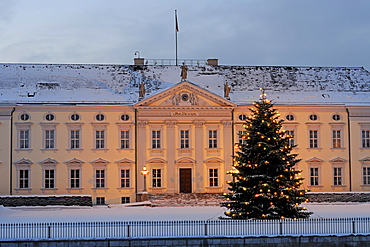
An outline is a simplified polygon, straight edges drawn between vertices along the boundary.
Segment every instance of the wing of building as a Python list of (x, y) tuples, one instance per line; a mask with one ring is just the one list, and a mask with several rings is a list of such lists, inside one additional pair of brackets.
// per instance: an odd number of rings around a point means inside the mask
[(235, 143), (240, 142), (239, 134), (243, 131), (242, 124), (253, 102), (259, 99), (259, 88), (263, 87), (285, 121), (284, 128), (294, 137), (292, 141), (301, 161), (298, 165), (304, 179), (304, 187), (312, 191), (370, 191), (370, 73), (362, 67), (297, 67), (251, 66), (188, 65), (187, 80), (181, 80), (181, 66), (133, 65), (14, 64), (0, 64), (0, 195), (28, 195), (91, 194), (97, 204), (108, 204), (134, 202), (142, 192), (157, 193), (222, 193), (227, 191), (227, 180), (232, 179), (226, 172), (231, 169)]

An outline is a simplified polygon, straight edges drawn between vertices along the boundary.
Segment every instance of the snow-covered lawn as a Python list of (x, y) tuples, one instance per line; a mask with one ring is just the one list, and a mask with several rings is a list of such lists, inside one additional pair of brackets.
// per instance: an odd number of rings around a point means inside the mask
[[(0, 207), (0, 223), (21, 223), (52, 222), (73, 222), (118, 221), (156, 221), (189, 220), (217, 220), (219, 216), (223, 216), (224, 208), (218, 207), (146, 207), (142, 206), (132, 207), (124, 207), (120, 205), (113, 205), (110, 207), (105, 206), (83, 207), (26, 207), (8, 208)], [(314, 213), (310, 218), (339, 218), (362, 217), (370, 217), (370, 203), (355, 203), (329, 204), (309, 203), (304, 205)]]

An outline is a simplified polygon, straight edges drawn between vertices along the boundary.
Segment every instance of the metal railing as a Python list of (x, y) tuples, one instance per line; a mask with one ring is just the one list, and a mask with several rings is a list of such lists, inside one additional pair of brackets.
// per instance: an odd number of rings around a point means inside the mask
[[(145, 65), (176, 65), (176, 59), (145, 59), (144, 62)], [(207, 63), (208, 63), (206, 59), (178, 59), (178, 65), (182, 65), (184, 63), (187, 65), (193, 66), (193, 65), (197, 66), (198, 65), (207, 65)]]
[(277, 236), (282, 235), (287, 236), (302, 235), (300, 236), (323, 235), (337, 235), (366, 234), (370, 234), (370, 218), (334, 218), (332, 219), (276, 220), (223, 220), (201, 221), (141, 221), (119, 222), (87, 222), (65, 223), (22, 223), (0, 224), (0, 240), (41, 239), (104, 239), (108, 238), (115, 239), (138, 238), (165, 237), (204, 237), (208, 236), (212, 237), (227, 236)]

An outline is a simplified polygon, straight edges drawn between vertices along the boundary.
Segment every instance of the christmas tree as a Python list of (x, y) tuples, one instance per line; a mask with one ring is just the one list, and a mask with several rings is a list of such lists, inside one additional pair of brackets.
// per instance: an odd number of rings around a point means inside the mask
[(289, 141), (292, 137), (281, 131), (283, 120), (279, 119), (279, 115), (273, 107), (274, 104), (266, 98), (266, 95), (262, 89), (262, 94), (260, 100), (254, 103), (255, 109), (250, 109), (251, 114), (243, 125), (247, 133), (241, 137), (246, 141), (236, 144), (238, 150), (234, 158), (234, 163), (233, 170), (229, 172), (233, 177), (233, 181), (228, 181), (230, 193), (224, 194), (227, 201), (222, 203), (222, 206), (227, 208), (225, 215), (234, 219), (253, 219), (308, 218), (311, 213), (306, 211), (306, 208), (299, 206), (302, 202), (308, 201), (305, 194), (306, 190), (299, 189), (302, 183), (303, 178), (300, 178), (300, 171), (294, 169), (299, 160), (296, 154), (291, 154), (293, 147), (289, 145)]

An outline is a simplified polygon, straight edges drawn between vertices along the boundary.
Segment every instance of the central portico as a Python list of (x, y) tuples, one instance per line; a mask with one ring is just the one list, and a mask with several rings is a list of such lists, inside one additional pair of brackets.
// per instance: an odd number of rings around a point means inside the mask
[[(145, 99), (134, 105), (137, 123), (137, 169), (142, 170), (144, 166), (150, 171), (147, 177), (148, 192), (153, 193), (221, 193), (226, 191), (226, 171), (232, 167), (233, 142), (233, 136), (232, 126), (233, 110), (237, 105), (188, 81), (183, 81), (168, 89)], [(138, 192), (143, 191), (144, 177), (138, 177)]]

